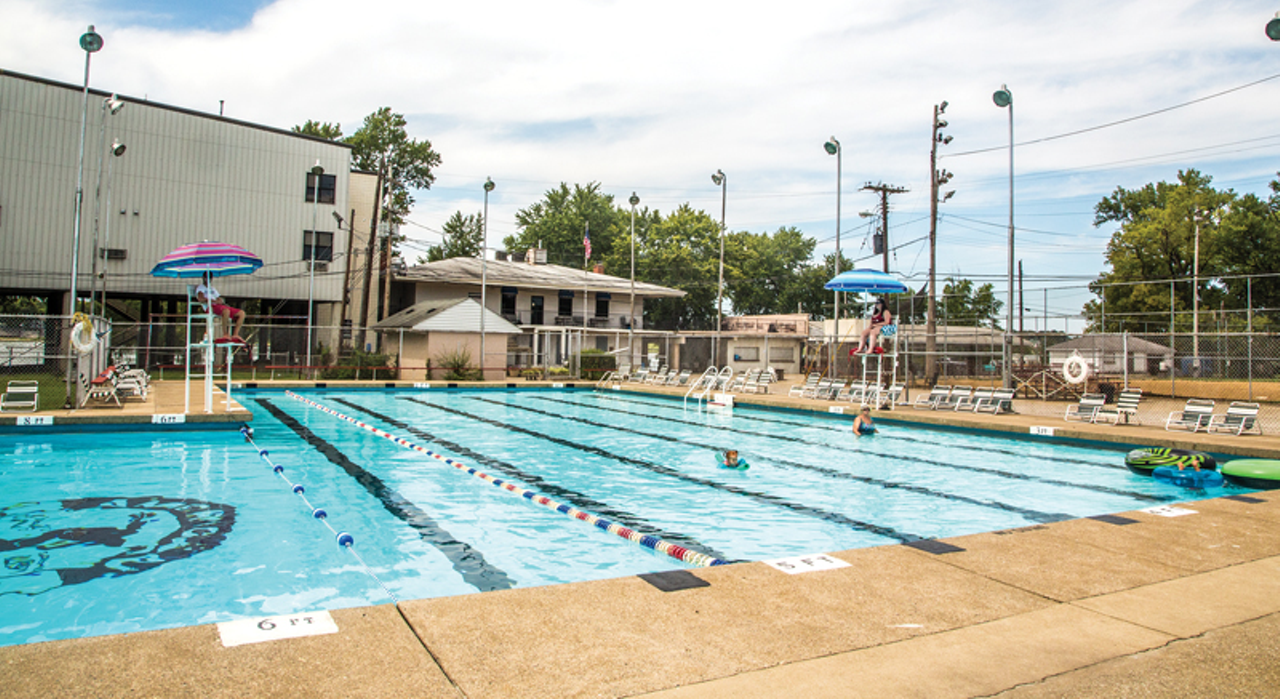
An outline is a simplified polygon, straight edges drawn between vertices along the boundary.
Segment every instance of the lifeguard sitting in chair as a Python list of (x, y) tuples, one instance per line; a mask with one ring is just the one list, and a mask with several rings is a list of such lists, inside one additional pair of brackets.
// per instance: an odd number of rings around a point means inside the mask
[(873, 313), (868, 328), (863, 331), (859, 346), (850, 354), (855, 354), (872, 351), (873, 346), (878, 351), (877, 341), (881, 336), (886, 337), (892, 336), (896, 331), (896, 326), (893, 322), (892, 313), (887, 310), (887, 305), (883, 299), (877, 299), (873, 308)]
[(221, 303), (221, 295), (209, 284), (202, 283), (196, 287), (196, 294), (199, 301), (209, 307), (214, 314), (222, 318), (224, 331), (231, 326), (230, 335), (215, 339), (215, 344), (235, 344), (244, 345), (245, 341), (241, 338), (240, 334), (246, 315), (244, 311)]

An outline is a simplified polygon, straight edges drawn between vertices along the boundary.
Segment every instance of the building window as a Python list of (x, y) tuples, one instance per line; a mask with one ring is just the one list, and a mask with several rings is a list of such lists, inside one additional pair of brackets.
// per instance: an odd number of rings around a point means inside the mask
[(561, 291), (559, 296), (558, 311), (559, 316), (573, 316), (573, 292)]
[[(331, 204), (335, 203), (336, 191), (336, 175), (320, 175), (320, 196), (319, 203)], [(309, 203), (315, 202), (315, 185), (316, 175), (307, 172), (306, 178), (305, 201)]]
[(516, 313), (516, 305), (517, 293), (514, 288), (503, 287), (501, 291), (501, 308), (500, 313), (505, 316), (514, 316)]
[(609, 307), (610, 299), (607, 294), (597, 294), (595, 313), (595, 317), (600, 318), (608, 317), (609, 313)]
[(760, 348), (757, 346), (740, 346), (734, 348), (734, 357), (736, 361), (753, 362), (759, 361), (760, 357)]
[(308, 261), (312, 260), (313, 248), (314, 243), (314, 260), (319, 261), (330, 262), (333, 258), (333, 232), (322, 232), (304, 231), (302, 259)]
[(769, 362), (785, 362), (789, 363), (795, 361), (795, 347), (781, 347), (771, 346), (769, 350)]

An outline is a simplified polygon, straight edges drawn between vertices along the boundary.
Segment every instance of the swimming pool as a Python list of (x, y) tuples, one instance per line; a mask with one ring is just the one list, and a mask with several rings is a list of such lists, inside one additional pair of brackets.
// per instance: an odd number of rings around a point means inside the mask
[[(877, 437), (854, 439), (849, 418), (739, 407), (730, 413), (685, 410), (679, 400), (633, 393), (568, 390), (319, 390), (293, 396), (281, 391), (247, 391), (239, 397), (254, 414), (254, 440), (284, 472), (280, 478), (234, 428), (177, 432), (61, 432), (0, 435), (4, 491), (0, 499), (0, 645), (180, 626), (420, 598), (614, 577), (687, 567), (675, 560), (486, 482), (317, 408), (310, 401), (510, 482), (659, 540), (726, 561), (757, 560), (989, 531), (1222, 495), (1221, 490), (1190, 491), (1129, 474), (1119, 451), (887, 425)], [(358, 559), (342, 549), (285, 480), (304, 485), (306, 502), (327, 512), (326, 523), (354, 537)], [(735, 448), (752, 466), (744, 472), (719, 468), (715, 452)]]

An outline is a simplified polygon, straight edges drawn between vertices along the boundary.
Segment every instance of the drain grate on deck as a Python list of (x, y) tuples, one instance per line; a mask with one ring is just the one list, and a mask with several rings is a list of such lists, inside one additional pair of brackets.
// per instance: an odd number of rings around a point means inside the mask
[(1138, 520), (1117, 515), (1106, 514), (1087, 517), (1089, 519), (1120, 526), (1138, 523)]
[(664, 572), (641, 574), (637, 576), (663, 592), (669, 592), (702, 587), (709, 587), (710, 583), (697, 577), (687, 570), (673, 570)]

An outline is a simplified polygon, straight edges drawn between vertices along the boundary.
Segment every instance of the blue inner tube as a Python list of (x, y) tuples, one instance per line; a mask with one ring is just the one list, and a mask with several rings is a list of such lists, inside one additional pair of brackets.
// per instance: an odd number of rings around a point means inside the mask
[(1262, 490), (1280, 489), (1280, 460), (1260, 459), (1238, 459), (1225, 463), (1222, 468), (1222, 475), (1232, 484), (1247, 488)]
[(1154, 479), (1182, 487), (1200, 489), (1223, 486), (1224, 476), (1216, 471), (1208, 470), (1197, 471), (1189, 469), (1180, 470), (1175, 467), (1163, 466), (1154, 469), (1152, 475)]
[(1176, 470), (1180, 467), (1185, 470), (1217, 471), (1217, 465), (1215, 459), (1207, 453), (1187, 450), (1158, 447), (1149, 447), (1130, 451), (1125, 458), (1125, 466), (1135, 474), (1149, 476), (1157, 467), (1168, 466)]

